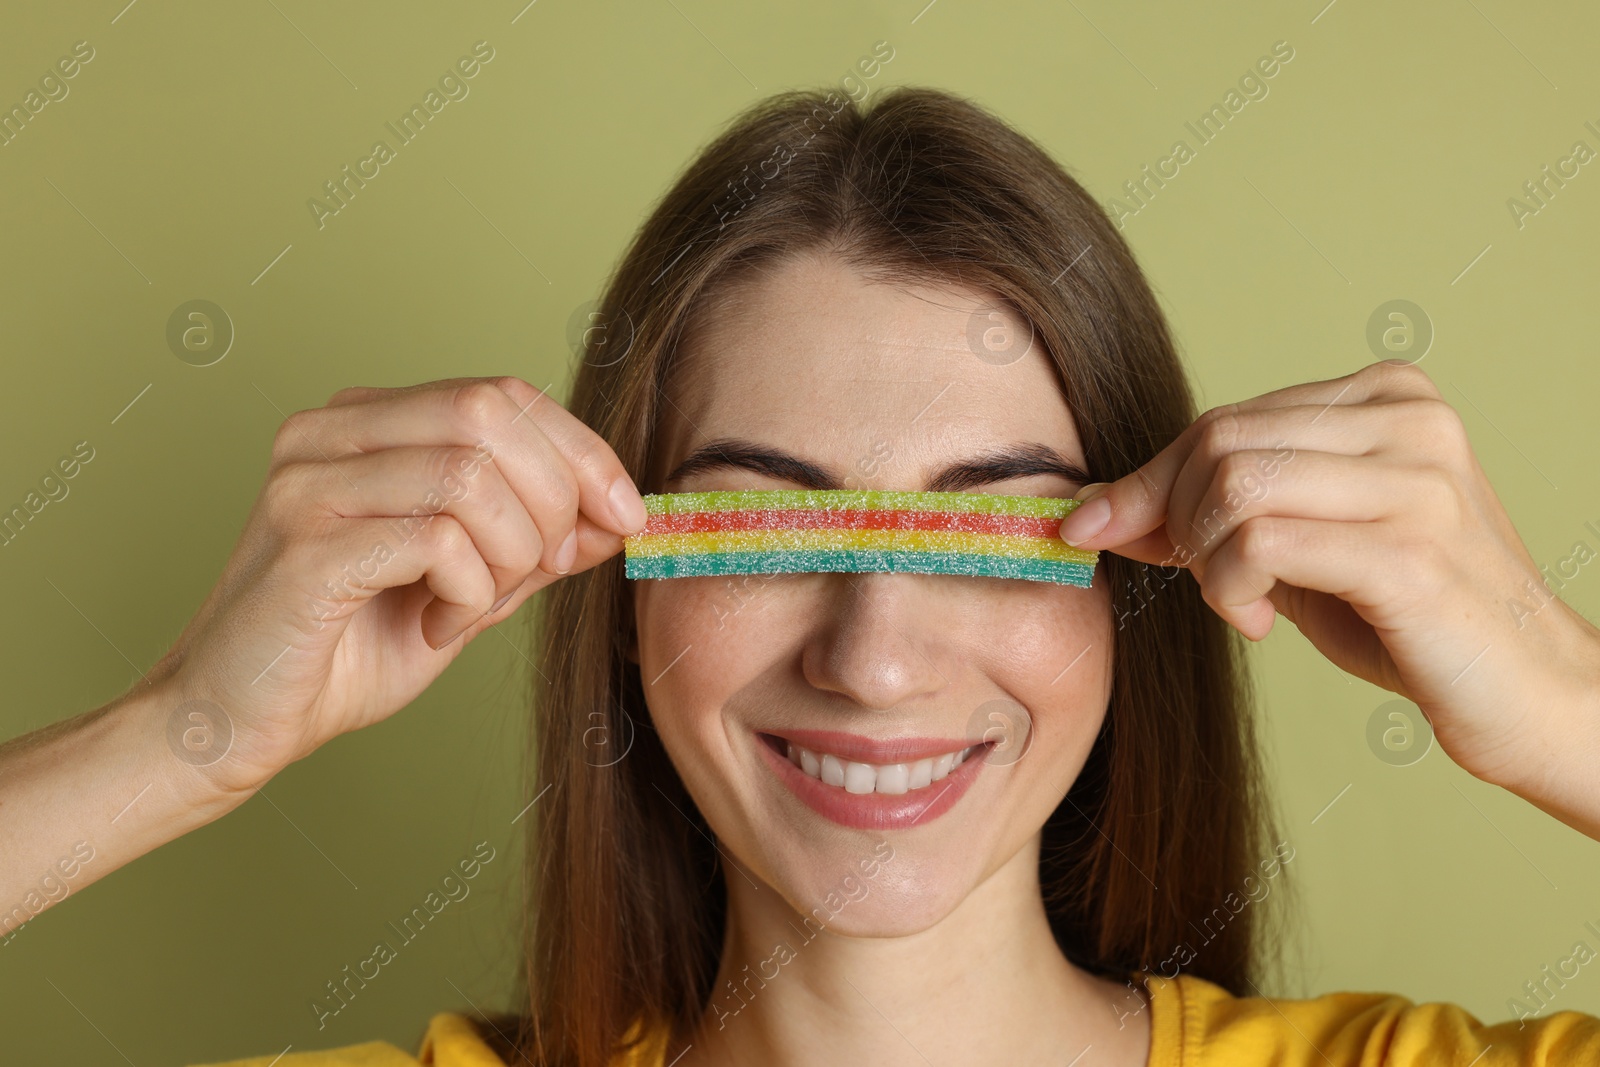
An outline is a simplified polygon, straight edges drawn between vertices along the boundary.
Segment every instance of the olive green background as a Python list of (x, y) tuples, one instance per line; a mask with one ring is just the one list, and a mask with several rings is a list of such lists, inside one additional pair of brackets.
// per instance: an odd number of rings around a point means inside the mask
[[(362, 5), (99, 1), (6, 8), (0, 34), (0, 106), (18, 102), (77, 40), (97, 54), (0, 154), (0, 311), (4, 324), (0, 507), (10, 509), (83, 439), (96, 455), (0, 556), (4, 737), (109, 701), (164, 652), (216, 580), (263, 478), (273, 432), (291, 411), (321, 405), (337, 388), (510, 372), (565, 397), (571, 316), (591, 300), (640, 219), (695, 150), (752, 99), (788, 87), (839, 84), (881, 39), (895, 55), (867, 85), (932, 84), (970, 95), (1041, 141), (1102, 201), (1185, 138), (1196, 154), (1127, 224), (1127, 235), (1166, 307), (1206, 407), (1353, 370), (1377, 358), (1365, 339), (1370, 314), (1393, 298), (1420, 304), (1437, 334), (1422, 364), (1462, 413), (1478, 454), (1538, 562), (1556, 564), (1600, 522), (1600, 481), (1593, 460), (1600, 168), (1589, 164), (1519, 229), (1505, 202), (1581, 139), (1600, 149), (1600, 84), (1592, 54), (1600, 13), (1576, 1), (1533, 10), (1502, 0), (1381, 5), (1352, 1), (1132, 9), (1104, 0), (998, 6), (963, 0), (751, 6), (702, 0)], [(294, 765), (239, 810), (74, 894), (0, 948), (7, 1059), (21, 1063), (181, 1064), (387, 1039), (412, 1050), (431, 1011), (509, 1006), (515, 922), (528, 612), (476, 641), (415, 705)], [(1342, 674), (1282, 619), (1256, 652), (1270, 758), (1299, 897), (1280, 995), (1372, 988), (1461, 1003), (1484, 1018), (1507, 1018), (1507, 1001), (1600, 923), (1600, 846), (1453, 766), (1436, 748), (1411, 767), (1388, 766), (1367, 746), (1367, 721), (1393, 695)], [(499, 850), (472, 886), (320, 1032), (309, 1003), (482, 840)], [(496, 50), (468, 87), (320, 230), (306, 203), (376, 140), (480, 39)], [(168, 348), (168, 316), (195, 298), (222, 306), (237, 336), (215, 365), (191, 366)], [(1201, 147), (1186, 129), (1281, 39), (1296, 53), (1214, 141)], [(1587, 967), (1551, 1006), (1600, 1012), (1600, 968)], [(1583, 568), (1562, 592), (1586, 614), (1600, 602), (1600, 568)]]

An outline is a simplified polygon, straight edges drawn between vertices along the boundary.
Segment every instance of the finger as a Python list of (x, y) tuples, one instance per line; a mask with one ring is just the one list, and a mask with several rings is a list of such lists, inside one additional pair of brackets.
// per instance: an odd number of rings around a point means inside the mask
[[(342, 388), (330, 396), (323, 406), (328, 407), (341, 406), (366, 401), (383, 395), (411, 391), (416, 386), (398, 387), (378, 387), (352, 386)], [(450, 381), (464, 381), (467, 379), (453, 379)]]
[(640, 491), (609, 443), (592, 428), (527, 382), (507, 375), (494, 381), (517, 403), (523, 417), (533, 419), (578, 473), (581, 510), (620, 534), (635, 534), (644, 528), (647, 516)]
[(576, 574), (589, 569), (624, 551), (624, 537), (610, 530), (599, 526), (580, 514), (577, 525), (578, 543), (577, 557), (568, 575)]
[(1227, 454), (1209, 473), (1210, 481), (1200, 488), (1197, 502), (1187, 468), (1173, 493), (1165, 528), (1170, 537), (1176, 533), (1174, 554), (1181, 565), (1200, 571), (1233, 528), (1253, 517), (1270, 514), (1305, 518), (1361, 522), (1390, 517), (1406, 507), (1417, 493), (1430, 491), (1419, 483), (1416, 471), (1382, 458), (1297, 450), (1285, 461), (1277, 451), (1247, 449)]
[(474, 445), (497, 466), (539, 529), (542, 555), (540, 565), (554, 574), (565, 563), (557, 559), (572, 528), (581, 497), (577, 474), (550, 439), (530, 420), (517, 418), (518, 407), (506, 393), (487, 380), (474, 379), (461, 386), (442, 388), (415, 387), (384, 391), (371, 398), (295, 413), (274, 441), (274, 464), (353, 453), (371, 453), (394, 447), (422, 445)]
[(1424, 373), (1409, 364), (1399, 365), (1385, 361), (1340, 378), (1291, 386), (1237, 403), (1208, 410), (1144, 465), (1116, 481), (1084, 487), (1075, 497), (1086, 502), (1063, 520), (1060, 536), (1068, 543), (1083, 549), (1114, 548), (1154, 531), (1165, 521), (1170, 494), (1191, 453), (1198, 449), (1213, 460), (1239, 448), (1307, 448), (1332, 452), (1361, 453), (1380, 446), (1394, 431), (1394, 412), (1375, 412), (1361, 405), (1373, 400), (1415, 400), (1439, 393)]
[(1171, 542), (1164, 523), (1156, 529), (1111, 549), (1101, 549), (1138, 561), (1163, 567), (1182, 566), (1181, 551)]
[(1312, 405), (1320, 408), (1337, 405), (1359, 405), (1376, 401), (1424, 398), (1439, 398), (1442, 394), (1426, 372), (1414, 363), (1400, 359), (1385, 359), (1366, 365), (1351, 373), (1327, 379), (1296, 383), (1252, 397), (1231, 406), (1244, 410)]
[(481, 617), (494, 602), (494, 579), (464, 527), (450, 515), (438, 515), (411, 540), (394, 545), (390, 518), (355, 518), (339, 521), (327, 532), (292, 539), (285, 553), (285, 567), (297, 577), (318, 629), (330, 622), (347, 617), (385, 589), (401, 587), (422, 580), (435, 597), (421, 612), (421, 636), (436, 649), (467, 625)]
[(1409, 577), (1396, 571), (1404, 554), (1393, 541), (1392, 524), (1380, 522), (1343, 522), (1265, 514), (1242, 523), (1220, 544), (1198, 576), (1204, 600), (1225, 619), (1256, 641), (1270, 629), (1275, 610), (1269, 596), (1278, 582), (1333, 595), (1357, 608), (1377, 604)]
[(274, 479), (289, 479), (306, 501), (342, 517), (392, 517), (390, 544), (409, 540), (438, 513), (448, 513), (464, 526), (495, 579), (496, 598), (517, 588), (540, 565), (544, 547), (536, 524), (496, 467), (474, 449), (459, 446), (406, 446), (342, 457), (328, 462), (302, 462), (285, 465), (273, 473)]
[[(1347, 518), (1374, 518), (1391, 513), (1410, 493), (1395, 480), (1410, 476), (1419, 465), (1457, 469), (1461, 455), (1470, 452), (1458, 414), (1444, 401), (1410, 397), (1315, 409), (1308, 405), (1242, 412), (1233, 420), (1214, 421), (1210, 433), (1201, 434), (1169, 491), (1165, 521), (1167, 532), (1180, 558), (1216, 529), (1204, 528), (1220, 506), (1237, 511), (1237, 503), (1229, 503), (1230, 490), (1247, 499), (1275, 486), (1279, 470), (1289, 469), (1291, 480), (1308, 473), (1290, 462), (1306, 452), (1365, 460), (1362, 465), (1318, 463), (1320, 493), (1301, 513), (1309, 517), (1341, 517), (1312, 511), (1332, 493), (1360, 501)], [(1282, 433), (1271, 453), (1253, 444), (1274, 439), (1274, 433)], [(1295, 506), (1278, 510), (1293, 515)], [(1384, 475), (1382, 482), (1366, 481)], [(1378, 513), (1366, 512), (1378, 504)]]
[[(607, 441), (541, 390), (511, 375), (492, 378), (456, 378), (391, 389), (352, 387), (335, 392), (328, 407), (301, 413), (312, 443), (301, 440), (302, 435), (280, 433), (286, 449), (306, 448), (319, 457), (326, 451), (373, 450), (404, 444), (473, 444), (485, 437), (497, 460), (514, 468), (507, 481), (520, 493), (531, 479), (515, 470), (529, 463), (514, 447), (519, 441), (532, 444), (534, 457), (552, 447), (573, 473), (578, 507), (598, 524), (627, 535), (643, 528), (646, 516), (639, 491)], [(502, 402), (491, 391), (505, 395)]]
[[(568, 574), (576, 574), (589, 569), (623, 550), (623, 537), (596, 525), (581, 513), (576, 519), (578, 550), (574, 563)], [(540, 569), (535, 569), (514, 589), (508, 592), (502, 590), (498, 606), (467, 626), (463, 643), (469, 642), (480, 633), (511, 616), (532, 596), (558, 578)]]

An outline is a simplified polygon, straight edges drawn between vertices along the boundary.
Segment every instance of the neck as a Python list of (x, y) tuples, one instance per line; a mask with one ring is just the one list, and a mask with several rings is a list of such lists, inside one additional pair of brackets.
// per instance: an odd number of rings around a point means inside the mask
[(1127, 987), (1081, 970), (1061, 954), (1050, 928), (1038, 882), (1038, 837), (974, 890), (950, 913), (920, 933), (891, 937), (853, 937), (805, 926), (799, 915), (770, 888), (727, 877), (728, 925), (717, 978), (698, 1031), (674, 1043), (668, 1061), (690, 1042), (675, 1067), (760, 1063), (781, 1067), (860, 1062), (878, 1065), (1069, 1063), (1087, 1048), (1094, 1048), (1093, 1062), (1118, 1067), (1142, 1067), (1147, 1059), (1149, 1012), (1129, 1013)]

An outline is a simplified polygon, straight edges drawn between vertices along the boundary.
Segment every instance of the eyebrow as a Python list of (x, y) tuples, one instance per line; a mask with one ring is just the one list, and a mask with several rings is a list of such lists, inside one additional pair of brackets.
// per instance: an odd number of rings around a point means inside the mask
[[(799, 484), (809, 489), (828, 490), (844, 488), (842, 479), (828, 466), (813, 462), (782, 449), (738, 438), (719, 438), (698, 447), (665, 478), (668, 485), (695, 473), (717, 470), (747, 470)], [(1084, 468), (1066, 459), (1055, 449), (1035, 442), (1004, 446), (936, 469), (928, 480), (927, 491), (957, 492), (1011, 478), (1039, 474), (1060, 475), (1081, 486), (1094, 480)]]

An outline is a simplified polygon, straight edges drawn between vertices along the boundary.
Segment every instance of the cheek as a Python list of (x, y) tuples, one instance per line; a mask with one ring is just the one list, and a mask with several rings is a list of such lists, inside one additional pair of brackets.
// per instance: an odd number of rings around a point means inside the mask
[(744, 739), (730, 736), (752, 700), (771, 689), (772, 674), (798, 655), (795, 649), (803, 634), (797, 620), (781, 604), (765, 575), (644, 581), (636, 587), (634, 604), (641, 680), (651, 717), (674, 764), (703, 809), (719, 807), (721, 787), (712, 787), (733, 775), (734, 763), (746, 755), (733, 749)]
[(719, 615), (721, 579), (715, 577), (641, 581), (635, 592), (635, 612), (640, 676), (648, 706), (667, 747), (676, 759), (685, 734), (695, 734), (704, 709), (716, 709), (721, 694), (715, 691), (719, 671), (706, 669), (708, 660), (716, 660), (719, 668), (727, 670), (733, 657), (725, 652), (730, 629)]
[(994, 603), (988, 626), (1010, 672), (1021, 677), (1048, 672), (1047, 681), (1065, 682), (1078, 668), (1074, 665), (1066, 676), (1059, 673), (1087, 648), (1091, 650), (1077, 666), (1092, 658), (1092, 652), (1106, 647), (1111, 638), (1111, 613), (1108, 583), (1098, 578), (1095, 588), (1083, 590), (1030, 582), (1006, 582), (1016, 588)]
[(974, 729), (1005, 745), (991, 754), (991, 759), (1015, 774), (1023, 796), (1036, 799), (1045, 808), (1052, 807), (1077, 776), (1101, 726), (1109, 697), (1114, 635), (1108, 586), (1101, 580), (1099, 588), (1066, 590), (1032, 583), (1015, 583), (1020, 587), (1005, 598), (988, 623), (993, 650), (986, 672), (1005, 694), (984, 704)]
[(782, 652), (784, 629), (791, 645), (797, 637), (793, 620), (780, 626), (768, 575), (647, 580), (636, 589), (635, 601), (641, 677), (652, 701), (659, 693), (700, 694), (699, 703), (734, 692), (764, 670)]
[(1095, 588), (1081, 590), (1030, 582), (1006, 582), (1006, 595), (989, 603), (987, 616), (968, 638), (968, 644), (982, 648), (986, 672), (1027, 708), (1044, 710), (1069, 705), (1102, 705), (1109, 694), (1107, 667), (1111, 661), (1114, 636), (1108, 583), (1098, 578)]

